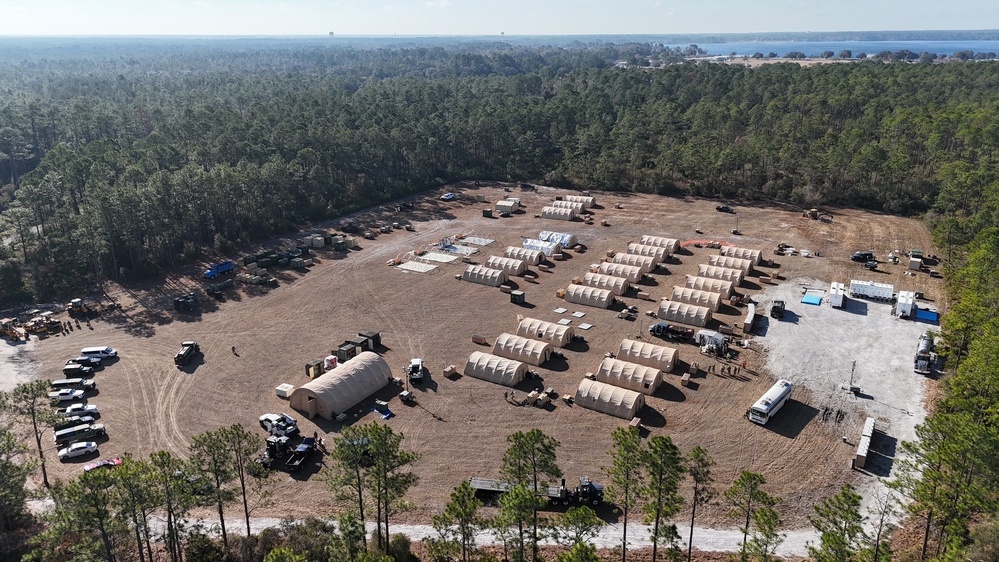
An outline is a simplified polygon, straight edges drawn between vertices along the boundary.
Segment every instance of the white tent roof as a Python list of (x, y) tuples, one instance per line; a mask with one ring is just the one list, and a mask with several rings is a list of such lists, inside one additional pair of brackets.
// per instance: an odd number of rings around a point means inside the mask
[(464, 280), (491, 286), (497, 286), (501, 285), (507, 281), (506, 273), (501, 270), (477, 265), (468, 265), (462, 275)]
[(611, 259), (611, 263), (618, 263), (627, 265), (640, 267), (643, 273), (650, 273), (654, 267), (656, 262), (655, 258), (650, 256), (644, 256), (627, 253), (616, 253)]
[(561, 220), (570, 221), (576, 218), (576, 214), (572, 209), (548, 206), (542, 208), (540, 214), (541, 218)]
[(717, 311), (721, 303), (721, 297), (720, 293), (704, 291), (686, 287), (674, 286), (669, 300), (673, 301), (692, 304), (708, 308), (713, 311)]
[(582, 203), (585, 208), (591, 208), (596, 205), (595, 198), (591, 196), (585, 196), (569, 195), (563, 197), (562, 201), (577, 202)]
[(561, 253), (562, 246), (556, 242), (548, 242), (536, 239), (523, 239), (522, 242), (523, 247), (529, 249), (539, 251), (546, 256), (550, 256), (556, 253)]
[(550, 343), (554, 346), (563, 347), (570, 344), (574, 335), (574, 330), (572, 326), (563, 325), (532, 318), (525, 318), (518, 324), (517, 335)]
[[(699, 264), (697, 276), (718, 279), (731, 282), (735, 285), (739, 285), (743, 279), (745, 274), (744, 270), (734, 268), (711, 265)], [(711, 256), (708, 258), (717, 258), (721, 256)]]
[(624, 419), (632, 419), (645, 403), (644, 395), (640, 393), (601, 382), (588, 379), (583, 379), (580, 383), (575, 394), (574, 403), (583, 407)]
[(665, 373), (671, 372), (678, 357), (678, 351), (672, 348), (628, 339), (623, 339), (620, 345), (617, 357), (622, 360), (658, 369)]
[(577, 239), (574, 234), (548, 231), (541, 231), (538, 238), (541, 240), (551, 242), (557, 242), (564, 248), (573, 248), (577, 243)]
[(595, 375), (598, 381), (650, 395), (654, 393), (662, 381), (662, 372), (658, 369), (632, 362), (611, 358), (605, 358), (601, 363)]
[(372, 352), (365, 351), (315, 379), (300, 386), (293, 391), (289, 399), (292, 407), (307, 414), (311, 417), (316, 414), (328, 419), (332, 419), (360, 402), (386, 385), (392, 378), (392, 369), (382, 357)]
[(753, 261), (748, 259), (740, 258), (732, 256), (716, 255), (710, 255), (708, 258), (708, 265), (725, 268), (739, 269), (746, 276), (752, 271)]
[(507, 386), (514, 386), (522, 380), (527, 370), (527, 365), (521, 362), (478, 351), (471, 353), (463, 372), (464, 375)]
[(584, 276), (581, 283), (582, 285), (610, 290), (615, 295), (621, 295), (629, 289), (629, 284), (626, 278), (606, 275), (598, 273), (591, 273), (587, 272)]
[(603, 262), (598, 265), (598, 273), (615, 277), (622, 277), (633, 283), (639, 282), (642, 278), (643, 273), (640, 267), (617, 263)]
[(649, 235), (643, 235), (640, 241), (641, 244), (663, 247), (667, 248), (668, 254), (671, 255), (676, 253), (680, 247), (679, 241), (676, 239), (662, 237)]
[(544, 255), (541, 251), (525, 248), (511, 246), (507, 246), (504, 251), (504, 256), (510, 258), (521, 260), (531, 265), (538, 265), (542, 260)]
[(629, 243), (627, 253), (654, 257), (656, 262), (662, 262), (666, 257), (669, 251), (665, 247), (634, 243)]
[(762, 254), (761, 250), (750, 249), (731, 246), (721, 246), (719, 253), (719, 255), (751, 260), (754, 265), (760, 263)]
[(712, 343), (721, 346), (723, 346), (727, 343), (724, 335), (716, 331), (710, 330), (698, 330), (695, 334), (695, 342), (699, 345), (703, 345), (708, 343)]
[(699, 327), (703, 327), (711, 320), (711, 312), (708, 308), (680, 302), (663, 300), (660, 305), (657, 315), (660, 319), (672, 322), (680, 323)]
[(720, 293), (723, 297), (727, 297), (731, 295), (733, 291), (733, 282), (710, 278), (686, 275), (685, 287), (706, 291)]
[(508, 333), (498, 335), (491, 352), (495, 355), (537, 366), (547, 361), (552, 353), (552, 344)]
[(522, 260), (512, 258), (495, 256), (490, 256), (483, 265), (488, 268), (501, 270), (508, 275), (522, 275), (527, 268), (527, 264)]
[(603, 308), (609, 307), (613, 300), (613, 295), (609, 290), (573, 284), (567, 287), (565, 296), (565, 300), (572, 303)]
[(557, 200), (550, 203), (550, 206), (562, 208), (567, 208), (571, 209), (578, 215), (582, 214), (585, 208), (585, 206), (580, 202), (569, 201), (563, 200)]

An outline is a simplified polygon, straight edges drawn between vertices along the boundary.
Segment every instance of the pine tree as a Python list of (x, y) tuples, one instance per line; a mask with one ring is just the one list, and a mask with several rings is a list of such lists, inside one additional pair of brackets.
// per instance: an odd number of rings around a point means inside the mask
[(861, 496), (847, 483), (837, 495), (826, 499), (814, 507), (814, 515), (810, 515), (808, 519), (820, 534), (820, 542), (818, 546), (808, 545), (809, 555), (818, 562), (851, 562), (867, 538), (863, 528), (863, 523), (866, 518), (860, 514)]
[(627, 562), (627, 534), (630, 511), (637, 506), (643, 497), (643, 485), (645, 478), (643, 467), (645, 451), (638, 430), (631, 427), (619, 427), (613, 431), (611, 435), (614, 447), (611, 453), (612, 459), (612, 466), (605, 469), (610, 479), (606, 492), (608, 497), (621, 509), (623, 518), (622, 522), (623, 530), (621, 552), (621, 562)]

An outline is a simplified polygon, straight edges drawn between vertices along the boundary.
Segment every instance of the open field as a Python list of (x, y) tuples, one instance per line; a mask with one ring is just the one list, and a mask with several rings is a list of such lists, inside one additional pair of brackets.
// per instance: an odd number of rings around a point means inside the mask
[[(715, 212), (716, 201), (596, 192), (595, 225), (533, 218), (546, 201), (570, 192), (546, 188), (509, 194), (521, 198), (528, 212), (501, 219), (483, 218), (474, 194), (495, 202), (505, 194), (500, 187), (449, 186), (459, 200), (413, 199), (415, 209), (399, 213), (386, 206), (355, 217), (362, 224), (412, 221), (416, 232), (398, 230), (362, 242), (363, 249), (338, 255), (327, 248), (316, 250), (319, 259), (309, 272), (280, 271), (278, 288), (229, 291), (225, 302), (204, 301), (201, 315), (181, 315), (173, 312), (170, 298), (199, 284), (197, 266), (153, 286), (108, 287), (124, 310), (66, 335), (27, 344), (16, 369), (55, 379), (64, 360), (88, 345), (111, 345), (122, 356), (97, 374), (99, 394), (90, 400), (100, 406), (110, 438), (100, 446), (104, 458), (127, 452), (140, 456), (162, 449), (184, 455), (192, 435), (237, 422), (261, 432), (256, 419), (261, 413), (287, 411), (299, 418), (303, 433), (335, 434), (341, 424), (297, 415), (273, 390), (279, 383), (304, 384), (304, 363), (321, 358), (342, 341), (364, 330), (379, 330), (386, 348), (383, 354), (400, 376), (410, 357), (423, 357), (431, 372), (426, 382), (415, 390), (417, 406), (402, 405), (394, 396), (401, 388), (391, 385), (376, 396), (388, 400), (397, 416), (385, 423), (406, 435), (405, 446), (423, 455), (414, 467), (421, 480), (407, 497), (417, 508), (399, 518), (422, 523), (445, 504), (450, 490), (469, 475), (496, 477), (508, 433), (537, 427), (560, 440), (559, 462), (569, 481), (584, 474), (605, 482), (603, 467), (609, 465), (610, 430), (627, 422), (559, 401), (552, 411), (512, 405), (504, 398), (508, 388), (466, 377), (443, 378), (442, 368), (453, 363), (460, 372), (470, 352), (487, 349), (470, 341), (474, 333), (490, 339), (516, 330), (518, 314), (553, 321), (563, 318), (592, 324), (584, 345), (565, 350), (566, 361), (551, 361), (539, 370), (544, 386), (571, 395), (585, 372), (595, 371), (606, 352), (616, 352), (621, 338), (647, 336), (650, 318), (640, 314), (657, 303), (624, 296), (641, 311), (634, 321), (615, 318), (618, 312), (571, 305), (554, 295), (611, 250), (623, 251), (643, 234), (730, 242), (777, 259), (783, 285), (774, 288), (751, 277), (738, 291), (766, 303), (781, 291), (798, 322), (767, 322), (730, 363), (702, 356), (694, 345), (664, 344), (680, 348), (680, 364), (640, 414), (652, 434), (669, 434), (684, 451), (701, 444), (716, 458), (715, 481), (723, 488), (744, 468), (764, 473), (772, 491), (786, 500), (780, 511), (790, 526), (803, 526), (813, 504), (849, 481), (862, 486), (873, 477), (850, 469), (856, 434), (866, 415), (875, 415), (897, 441), (910, 437), (911, 428), (921, 417), (922, 378), (911, 371), (911, 357), (923, 326), (894, 320), (872, 303), (865, 315), (805, 305), (793, 298), (799, 279), (816, 286), (835, 280), (866, 279), (895, 284), (895, 290), (918, 290), (941, 306), (943, 283), (924, 274), (904, 275), (905, 265), (882, 264), (876, 273), (848, 260), (853, 250), (872, 249), (882, 259), (892, 250), (920, 248), (932, 254), (930, 234), (919, 221), (846, 210), (837, 211), (831, 224), (802, 218), (799, 210), (736, 204), (738, 215)], [(586, 250), (571, 252), (533, 283), (511, 278), (526, 294), (528, 306), (515, 305), (500, 290), (454, 279), (466, 266), (459, 261), (428, 273), (403, 272), (385, 262), (458, 233), (497, 240), (471, 258), (478, 263), (542, 229), (575, 233)], [(332, 505), (315, 465), (293, 476), (277, 474), (276, 505), (261, 515), (300, 516), (327, 513)], [(690, 244), (644, 288), (657, 302), (716, 251)], [(780, 376), (797, 381), (793, 401), (765, 428), (749, 423), (742, 414)], [(204, 355), (182, 371), (171, 364), (180, 340), (200, 342)], [(845, 398), (836, 390), (857, 358), (859, 384), (873, 400)], [(771, 249), (780, 241), (821, 255), (813, 258), (774, 256)], [(724, 305), (710, 325), (741, 323), (745, 309)], [(58, 464), (52, 450), (50, 470), (65, 478), (82, 471), (81, 463)], [(373, 397), (354, 408), (348, 423), (370, 422)], [(693, 360), (702, 368), (691, 387), (681, 387), (679, 376)], [(703, 521), (725, 525), (721, 506), (706, 509)], [(822, 420), (824, 406), (844, 411), (842, 421)], [(882, 394), (880, 384), (911, 392), (911, 396)], [(720, 373), (745, 361), (747, 367), (737, 374)], [(562, 316), (552, 311), (561, 305), (570, 310)]]

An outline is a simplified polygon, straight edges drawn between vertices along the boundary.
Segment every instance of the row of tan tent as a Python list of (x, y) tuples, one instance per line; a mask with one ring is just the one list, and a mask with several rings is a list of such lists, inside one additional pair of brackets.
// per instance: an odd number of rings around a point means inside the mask
[(627, 253), (636, 255), (653, 257), (656, 263), (664, 261), (668, 255), (668, 251), (666, 247), (634, 243), (629, 243), (628, 246)]
[(592, 208), (596, 206), (596, 202), (594, 197), (590, 196), (574, 195), (567, 196), (563, 196), (562, 199), (564, 201), (581, 203), (585, 209)]
[(729, 256), (712, 255), (708, 257), (708, 265), (717, 267), (737, 269), (743, 272), (744, 277), (749, 275), (751, 273), (753, 266), (753, 261), (748, 259), (740, 258)]
[(654, 368), (666, 373), (671, 372), (678, 358), (678, 351), (673, 348), (624, 338), (621, 343), (617, 355), (618, 359)]
[(677, 302), (686, 303), (708, 308), (713, 312), (717, 312), (721, 303), (721, 295), (718, 293), (705, 291), (684, 287), (674, 286), (669, 300)]
[(564, 299), (568, 302), (588, 306), (607, 309), (614, 301), (613, 295), (610, 290), (575, 284), (571, 284), (566, 289)]
[(578, 386), (574, 399), (575, 404), (593, 410), (624, 419), (632, 419), (645, 404), (644, 394), (595, 380), (583, 379)]
[(527, 269), (527, 264), (525, 261), (513, 258), (494, 256), (490, 256), (483, 265), (487, 268), (496, 269), (504, 272), (508, 275), (522, 275)]
[(762, 251), (753, 249), (742, 248), (733, 246), (721, 246), (719, 253), (722, 256), (751, 260), (753, 264), (757, 264), (761, 263), (762, 255)]
[(665, 247), (667, 250), (667, 255), (673, 255), (679, 250), (680, 246), (679, 240), (675, 239), (649, 235), (643, 235), (640, 241), (641, 244), (654, 246)]
[(537, 250), (520, 247), (507, 246), (504, 251), (504, 257), (520, 260), (530, 265), (537, 265), (543, 260), (544, 256), (543, 252)]
[(582, 278), (580, 284), (586, 286), (609, 290), (613, 295), (622, 295), (631, 287), (627, 279), (623, 277), (617, 277), (596, 273), (588, 272)]
[(575, 211), (569, 208), (549, 206), (541, 208), (540, 216), (541, 218), (568, 221), (574, 220), (577, 216)]
[(687, 275), (685, 285), (686, 287), (699, 290), (719, 293), (726, 298), (731, 296), (734, 290), (732, 282), (719, 279), (695, 276)]
[(641, 267), (627, 265), (620, 263), (603, 262), (598, 264), (595, 273), (616, 277), (620, 277), (624, 278), (631, 283), (636, 283), (642, 280), (643, 274)]
[(655, 266), (656, 262), (655, 258), (651, 256), (644, 256), (627, 253), (616, 253), (610, 260), (611, 263), (615, 263), (638, 267), (641, 269), (642, 273), (650, 273)]
[(492, 354), (532, 365), (539, 366), (549, 359), (553, 351), (552, 343), (541, 341), (509, 333), (502, 333), (496, 339), (493, 346)]
[(653, 394), (662, 382), (662, 372), (655, 368), (613, 358), (605, 358), (601, 363), (595, 375), (596, 380), (604, 383), (649, 395)]
[(702, 277), (718, 279), (732, 282), (736, 287), (740, 284), (744, 277), (744, 273), (742, 269), (737, 269), (703, 264), (699, 264), (697, 276)]
[(580, 202), (573, 201), (559, 200), (551, 202), (550, 206), (555, 207), (572, 209), (577, 215), (581, 215), (585, 209), (584, 205)]
[(477, 265), (468, 265), (462, 275), (463, 280), (490, 286), (497, 287), (507, 282), (507, 275), (503, 270)]
[(711, 320), (712, 314), (709, 308), (686, 303), (667, 300), (662, 300), (657, 313), (658, 318), (668, 321), (700, 327), (704, 327)]
[(565, 347), (571, 343), (575, 334), (572, 326), (555, 323), (532, 318), (524, 318), (519, 322), (517, 330), (517, 335), (522, 337), (535, 339), (540, 341), (547, 342), (556, 347)]
[(341, 363), (335, 368), (295, 389), (289, 397), (291, 407), (303, 413), (310, 419), (316, 415), (329, 419), (335, 419), (337, 415), (346, 413), (350, 408), (367, 398), (382, 388), (392, 380), (393, 376), (391, 368), (385, 360), (377, 354), (369, 351), (364, 351), (348, 361)]
[(475, 350), (470, 356), (463, 371), (463, 375), (502, 385), (513, 387), (522, 381), (528, 369), (526, 363)]

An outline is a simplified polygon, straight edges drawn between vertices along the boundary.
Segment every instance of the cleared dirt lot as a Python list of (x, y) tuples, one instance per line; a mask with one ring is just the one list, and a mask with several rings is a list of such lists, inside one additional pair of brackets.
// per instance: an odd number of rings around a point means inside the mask
[[(444, 365), (462, 367), (471, 351), (488, 350), (470, 341), (473, 333), (492, 338), (517, 328), (517, 314), (553, 321), (563, 318), (592, 324), (586, 345), (565, 351), (566, 361), (546, 363), (540, 384), (571, 395), (585, 372), (595, 371), (605, 352), (615, 352), (621, 339), (645, 334), (651, 319), (640, 314), (632, 321), (616, 318), (617, 312), (570, 305), (554, 295), (611, 250), (621, 251), (643, 234), (727, 242), (764, 251), (780, 271), (787, 291), (794, 291), (797, 278), (828, 280), (874, 279), (939, 300), (943, 284), (923, 273), (902, 276), (904, 265), (881, 265), (882, 272), (869, 272), (848, 259), (852, 250), (873, 249), (882, 260), (890, 250), (919, 248), (932, 253), (930, 235), (919, 221), (841, 210), (830, 224), (802, 218), (799, 210), (737, 205), (738, 215), (715, 212), (717, 201), (596, 193), (595, 225), (534, 218), (544, 203), (565, 192), (552, 189), (504, 194), (502, 188), (462, 185), (439, 191), (459, 191), (459, 200), (444, 203), (433, 196), (414, 200), (414, 210), (400, 213), (386, 206), (355, 218), (362, 224), (412, 221), (416, 232), (397, 230), (362, 243), (363, 249), (338, 255), (328, 249), (317, 250), (319, 262), (306, 273), (280, 272), (281, 286), (271, 290), (228, 291), (225, 303), (207, 302), (200, 315), (180, 315), (173, 312), (170, 297), (199, 285), (197, 267), (157, 285), (108, 288), (125, 309), (73, 333), (30, 344), (35, 363), (20, 359), (19, 370), (32, 369), (39, 377), (56, 378), (64, 361), (86, 345), (112, 345), (122, 357), (97, 374), (100, 393), (90, 401), (99, 404), (111, 438), (100, 446), (102, 456), (147, 454), (162, 448), (183, 455), (193, 434), (238, 422), (256, 429), (260, 413), (290, 411), (287, 402), (274, 396), (275, 385), (305, 383), (304, 363), (322, 357), (343, 340), (365, 330), (381, 331), (387, 360), (401, 374), (410, 357), (423, 357), (431, 371), (427, 383), (414, 389), (418, 405), (406, 406), (391, 398), (396, 417), (385, 423), (406, 435), (405, 445), (423, 456), (414, 468), (422, 480), (407, 498), (418, 508), (403, 517), (414, 522), (425, 521), (444, 504), (451, 489), (465, 477), (497, 475), (508, 433), (537, 427), (560, 440), (559, 462), (568, 480), (584, 474), (603, 482), (611, 430), (627, 422), (560, 402), (552, 411), (511, 405), (504, 397), (507, 388), (463, 376), (453, 381), (441, 375)], [(816, 500), (834, 493), (843, 484), (871, 478), (849, 469), (854, 446), (843, 442), (844, 428), (851, 428), (871, 406), (858, 400), (850, 405), (850, 424), (822, 422), (822, 408), (831, 404), (829, 382), (816, 375), (795, 391), (795, 402), (764, 428), (747, 422), (742, 414), (772, 383), (775, 375), (790, 376), (774, 362), (798, 369), (834, 369), (829, 363), (799, 363), (795, 349), (766, 352), (771, 340), (798, 338), (813, 325), (809, 322), (768, 327), (729, 363), (713, 360), (690, 345), (679, 345), (681, 363), (640, 415), (653, 434), (669, 434), (683, 451), (700, 444), (717, 459), (716, 480), (723, 488), (743, 469), (764, 472), (774, 492), (786, 499), (781, 514), (792, 525), (807, 524), (804, 517)], [(528, 306), (515, 305), (498, 289), (455, 280), (466, 265), (457, 262), (423, 274), (389, 268), (385, 262), (458, 233), (497, 240), (471, 258), (478, 263), (542, 229), (576, 233), (586, 252), (571, 252), (534, 283), (512, 278), (526, 294)], [(330, 507), (317, 459), (312, 467), (292, 477), (279, 473), (273, 515), (301, 516), (327, 512)], [(691, 244), (645, 288), (657, 302), (716, 251)], [(503, 219), (483, 218), (476, 194), (494, 202), (506, 195), (520, 196), (528, 211)], [(205, 356), (182, 371), (171, 360), (181, 340), (199, 340)], [(773, 256), (772, 249), (779, 240), (822, 255), (812, 258)], [(320, 419), (301, 421), (303, 433), (336, 433), (341, 424)], [(745, 309), (725, 305), (710, 326), (740, 323)], [(875, 362), (918, 386), (906, 360)], [(373, 421), (372, 398), (354, 408), (349, 424)], [(916, 343), (906, 332), (889, 352), (910, 359)], [(702, 368), (691, 387), (681, 387), (679, 376), (693, 360)], [(831, 379), (839, 383), (855, 351), (849, 349), (837, 363)], [(53, 471), (67, 477), (82, 470), (80, 463), (58, 465), (52, 451)], [(762, 300), (763, 285), (753, 277), (738, 290)], [(855, 329), (877, 343), (881, 328), (857, 322)], [(629, 294), (623, 299), (643, 312), (657, 305)], [(390, 385), (376, 396), (387, 400), (401, 389)], [(721, 523), (723, 510), (715, 506), (705, 516)], [(720, 372), (745, 361), (747, 367), (737, 375)], [(879, 373), (866, 370), (861, 386)], [(561, 305), (570, 310), (562, 316), (552, 311)], [(573, 310), (587, 313), (582, 319), (570, 318)]]

